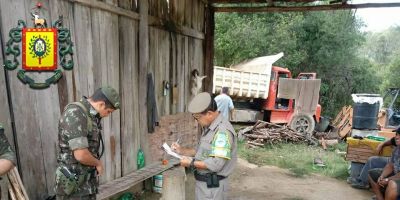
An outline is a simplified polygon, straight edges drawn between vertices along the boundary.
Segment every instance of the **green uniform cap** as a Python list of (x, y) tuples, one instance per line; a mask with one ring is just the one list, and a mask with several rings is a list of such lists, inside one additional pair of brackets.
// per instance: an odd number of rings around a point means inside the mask
[(119, 109), (120, 107), (120, 99), (119, 95), (115, 89), (109, 86), (104, 86), (106, 87), (102, 87), (101, 90), (102, 92), (113, 106), (115, 109)]
[(188, 111), (191, 113), (200, 113), (206, 110), (210, 104), (212, 99), (210, 94), (206, 92), (204, 92), (196, 95), (190, 102), (188, 106)]
[(2, 124), (0, 122), (0, 129), (4, 129)]

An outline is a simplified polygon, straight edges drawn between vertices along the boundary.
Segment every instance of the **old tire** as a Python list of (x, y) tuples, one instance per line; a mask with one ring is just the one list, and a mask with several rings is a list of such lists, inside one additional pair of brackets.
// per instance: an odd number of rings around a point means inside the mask
[(294, 115), (290, 123), (290, 128), (298, 132), (303, 134), (307, 134), (312, 133), (315, 127), (315, 122), (312, 116), (304, 114), (298, 114)]

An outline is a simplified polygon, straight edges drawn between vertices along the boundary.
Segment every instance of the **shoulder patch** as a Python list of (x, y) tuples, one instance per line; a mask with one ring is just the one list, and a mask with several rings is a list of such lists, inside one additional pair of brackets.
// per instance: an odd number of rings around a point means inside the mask
[(218, 157), (227, 159), (231, 159), (231, 145), (229, 139), (229, 135), (230, 133), (226, 131), (218, 131), (215, 135), (213, 140), (212, 143), (212, 147), (210, 156)]

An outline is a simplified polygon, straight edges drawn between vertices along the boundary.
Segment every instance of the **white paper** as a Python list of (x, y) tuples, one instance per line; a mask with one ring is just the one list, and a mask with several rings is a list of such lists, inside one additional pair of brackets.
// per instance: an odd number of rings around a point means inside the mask
[(164, 143), (162, 146), (165, 152), (174, 157), (180, 159), (182, 159), (182, 156), (174, 152), (167, 143)]

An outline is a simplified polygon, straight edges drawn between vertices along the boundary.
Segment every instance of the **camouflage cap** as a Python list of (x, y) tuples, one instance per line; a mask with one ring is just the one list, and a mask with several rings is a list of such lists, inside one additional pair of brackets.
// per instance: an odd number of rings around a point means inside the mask
[(197, 94), (189, 103), (188, 107), (188, 111), (191, 113), (200, 113), (206, 110), (210, 104), (212, 99), (210, 94), (206, 92), (204, 92)]
[(2, 123), (0, 123), (0, 129), (4, 129)]
[(113, 106), (115, 109), (119, 109), (120, 107), (120, 99), (119, 95), (115, 89), (109, 86), (105, 86), (101, 88), (101, 90), (102, 92)]

